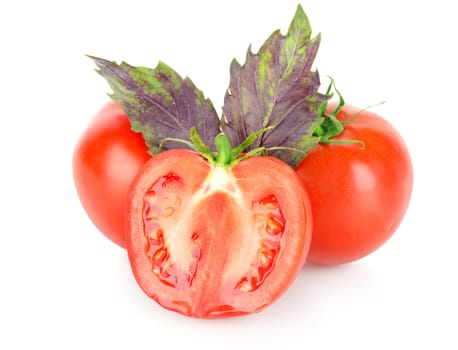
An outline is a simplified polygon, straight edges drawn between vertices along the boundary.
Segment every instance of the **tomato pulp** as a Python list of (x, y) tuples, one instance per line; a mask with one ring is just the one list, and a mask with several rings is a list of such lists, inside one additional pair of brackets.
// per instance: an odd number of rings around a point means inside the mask
[(304, 263), (311, 239), (311, 209), (305, 190), (293, 169), (278, 159), (258, 156), (243, 160), (230, 168), (210, 163), (200, 155), (192, 151), (176, 149), (162, 152), (149, 161), (133, 182), (128, 202), (126, 226), (128, 254), (135, 278), (145, 293), (164, 307), (192, 317), (211, 318), (240, 315), (259, 311), (268, 306), (281, 295), (292, 282)]
[[(365, 144), (319, 144), (306, 156), (296, 169), (297, 173), (305, 183), (313, 209), (313, 236), (307, 261), (320, 264), (342, 264), (362, 258), (378, 248), (391, 237), (401, 222), (407, 210), (413, 186), (413, 169), (408, 150), (401, 136), (389, 122), (372, 112), (360, 111), (350, 105), (345, 105), (336, 118), (344, 121), (356, 116), (352, 121), (345, 125), (344, 132), (332, 140), (358, 140)], [(331, 105), (329, 111), (333, 110), (336, 105)]]
[(126, 246), (124, 234), (124, 212), (128, 191), (132, 181), (140, 169), (151, 157), (148, 153), (148, 149), (140, 133), (132, 132), (128, 118), (119, 104), (115, 102), (109, 102), (98, 112), (80, 138), (75, 148), (73, 156), (73, 174), (75, 186), (81, 202), (90, 219), (101, 232), (109, 239), (122, 247)]

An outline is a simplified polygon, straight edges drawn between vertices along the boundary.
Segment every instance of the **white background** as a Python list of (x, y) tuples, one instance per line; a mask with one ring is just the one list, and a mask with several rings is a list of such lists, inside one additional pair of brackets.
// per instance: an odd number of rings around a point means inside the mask
[(94, 72), (94, 66), (85, 54), (152, 67), (161, 59), (184, 76), (188, 75), (212, 100), (219, 112), (229, 80), (229, 63), (234, 56), (242, 62), (249, 43), (255, 51), (277, 27), (285, 32), (296, 10), (297, 0), (265, 1), (80, 1), (3, 1), (0, 8), (0, 100), (1, 104), (0, 149), (0, 349), (58, 348), (63, 349), (141, 349), (170, 348), (229, 349), (233, 348), (384, 349), (458, 349), (457, 224), (457, 134), (458, 120), (456, 35), (458, 31), (452, 0), (422, 1), (302, 1), (316, 34), (322, 32), (321, 48), (316, 61), (325, 86), (327, 74), (333, 77), (349, 103), (364, 107), (384, 100), (388, 103), (374, 108), (400, 130), (411, 152), (416, 176), (411, 206), (399, 230), (388, 243), (372, 255), (357, 262), (336, 268), (305, 267), (287, 293), (269, 309), (251, 316), (211, 321), (191, 319), (162, 309), (142, 293), (132, 277), (125, 252), (104, 238), (87, 218), (78, 201), (71, 177), (71, 154), (78, 137), (97, 110), (107, 101), (108, 84)]

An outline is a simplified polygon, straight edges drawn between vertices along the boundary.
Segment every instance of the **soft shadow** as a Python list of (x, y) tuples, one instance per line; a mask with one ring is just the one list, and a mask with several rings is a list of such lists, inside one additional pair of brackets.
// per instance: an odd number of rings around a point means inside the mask
[(277, 316), (307, 322), (306, 320), (326, 318), (325, 314), (330, 312), (332, 305), (336, 305), (348, 302), (353, 302), (363, 294), (369, 293), (384, 281), (379, 280), (380, 274), (369, 265), (364, 263), (364, 261), (335, 266), (329, 266), (317, 265), (306, 263), (294, 282), (286, 292), (271, 308), (273, 312), (283, 314)]

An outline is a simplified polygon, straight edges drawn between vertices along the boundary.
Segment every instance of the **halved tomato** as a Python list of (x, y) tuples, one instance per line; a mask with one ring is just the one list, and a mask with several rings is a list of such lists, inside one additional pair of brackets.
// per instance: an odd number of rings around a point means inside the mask
[(293, 169), (281, 161), (271, 157), (257, 156), (240, 161), (233, 166), (213, 165), (197, 152), (177, 149), (163, 152), (151, 159), (133, 182), (128, 201), (126, 228), (128, 254), (135, 278), (145, 293), (164, 307), (192, 317), (211, 318), (240, 315), (260, 311), (277, 299), (293, 281), (303, 265), (311, 241), (311, 209), (305, 189)]

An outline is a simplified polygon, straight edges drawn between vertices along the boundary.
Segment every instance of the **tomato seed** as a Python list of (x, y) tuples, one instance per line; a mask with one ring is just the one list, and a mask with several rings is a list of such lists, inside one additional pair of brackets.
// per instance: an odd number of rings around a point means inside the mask
[(263, 247), (258, 251), (258, 260), (262, 268), (263, 267), (264, 268), (270, 266), (272, 263), (276, 254), (276, 252), (274, 249), (270, 249)]
[(159, 265), (168, 257), (168, 252), (166, 248), (161, 248), (154, 253), (152, 257), (152, 260), (154, 264)]
[(281, 218), (271, 214), (267, 220), (266, 226), (266, 230), (269, 234), (273, 235), (277, 235), (283, 232), (284, 228), (284, 220)]
[(166, 218), (170, 217), (174, 214), (175, 210), (173, 207), (166, 207), (165, 209), (164, 207), (161, 213), (161, 216)]
[(278, 201), (274, 195), (269, 195), (260, 201), (262, 205), (264, 205), (266, 209), (270, 210), (271, 211), (279, 209), (279, 205)]

